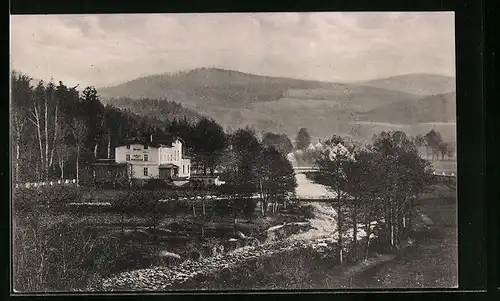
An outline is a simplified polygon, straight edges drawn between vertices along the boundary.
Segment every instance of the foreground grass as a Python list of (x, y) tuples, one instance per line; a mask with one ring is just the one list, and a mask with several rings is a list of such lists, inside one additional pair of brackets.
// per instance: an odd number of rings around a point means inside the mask
[(417, 230), (412, 233), (412, 237), (415, 241), (413, 245), (406, 248), (396, 255), (394, 260), (382, 264), (360, 274), (353, 280), (352, 288), (443, 288), (458, 287), (458, 257), (457, 252), (458, 248), (457, 233), (457, 210), (455, 198), (442, 198), (422, 200), (417, 209), (419, 215), (415, 221)]

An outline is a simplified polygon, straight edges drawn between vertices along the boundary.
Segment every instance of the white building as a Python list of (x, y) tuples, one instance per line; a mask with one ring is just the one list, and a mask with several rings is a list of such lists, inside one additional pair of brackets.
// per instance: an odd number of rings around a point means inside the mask
[(101, 163), (94, 164), (94, 179), (98, 182), (106, 182), (106, 177), (113, 174), (110, 168), (119, 166), (121, 170), (125, 170), (129, 178), (140, 180), (156, 179), (173, 180), (186, 180), (190, 178), (191, 172), (191, 164), (190, 159), (186, 158), (183, 153), (183, 141), (179, 138), (174, 138), (170, 141), (156, 142), (151, 141), (147, 142), (143, 142), (136, 139), (132, 139), (115, 148), (115, 162)]

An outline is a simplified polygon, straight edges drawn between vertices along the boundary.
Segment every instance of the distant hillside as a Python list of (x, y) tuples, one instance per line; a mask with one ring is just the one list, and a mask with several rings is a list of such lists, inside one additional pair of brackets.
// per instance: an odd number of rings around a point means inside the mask
[(336, 84), (311, 81), (253, 75), (235, 71), (210, 68), (202, 68), (180, 73), (170, 74), (154, 75), (140, 78), (112, 87), (99, 88), (100, 95), (104, 98), (120, 97), (143, 98), (164, 98), (180, 102), (184, 104), (198, 105), (202, 104), (221, 105), (235, 107), (254, 102), (276, 100), (282, 97), (284, 92), (290, 89), (330, 88), (338, 86)]
[(414, 74), (402, 75), (384, 78), (361, 82), (359, 84), (363, 85), (410, 93), (423, 96), (426, 95), (433, 95), (449, 93), (456, 91), (455, 77), (441, 75), (420, 73), (421, 74)]
[(456, 122), (456, 92), (451, 93), (429, 96), (424, 97), (415, 101), (397, 102), (381, 106), (375, 109), (359, 115), (362, 121), (385, 122), (391, 121), (392, 123), (405, 124), (425, 123), (434, 122)]
[[(400, 103), (403, 108), (420, 100), (421, 96), (403, 91), (379, 87), (372, 81), (365, 84), (353, 84), (333, 83), (254, 75), (236, 71), (208, 68), (203, 68), (174, 74), (152, 75), (127, 82), (117, 86), (98, 89), (99, 94), (110, 103), (121, 108), (127, 107), (139, 114), (156, 115), (161, 109), (161, 102), (145, 103), (137, 102), (131, 106), (115, 100), (117, 97), (160, 99), (167, 101), (173, 101), (192, 111), (213, 118), (227, 129), (236, 129), (248, 125), (252, 126), (258, 131), (267, 131), (285, 133), (293, 138), (301, 127), (307, 127), (312, 136), (321, 137), (329, 137), (334, 133), (355, 135), (363, 126), (355, 122), (375, 121), (381, 119), (387, 124), (406, 122), (398, 113), (384, 115), (375, 111), (379, 108)], [(400, 80), (393, 80), (393, 82), (406, 82), (414, 75), (409, 75)], [(438, 118), (431, 122), (447, 122)], [(184, 111), (178, 114), (192, 114)], [(370, 120), (372, 114), (376, 120)]]

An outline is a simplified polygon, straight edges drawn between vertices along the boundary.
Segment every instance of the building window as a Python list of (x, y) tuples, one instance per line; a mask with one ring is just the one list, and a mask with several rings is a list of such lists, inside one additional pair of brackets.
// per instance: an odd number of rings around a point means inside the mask
[(130, 149), (130, 145), (129, 144), (125, 147), (128, 149)]
[(144, 145), (144, 149), (148, 149), (148, 145)]
[(146, 166), (144, 169), (144, 176), (148, 176), (148, 169)]
[(126, 154), (126, 161), (130, 161), (130, 154)]
[(148, 159), (148, 154), (144, 154), (144, 161), (148, 161), (149, 157)]
[(183, 174), (185, 174), (185, 165), (183, 165)]

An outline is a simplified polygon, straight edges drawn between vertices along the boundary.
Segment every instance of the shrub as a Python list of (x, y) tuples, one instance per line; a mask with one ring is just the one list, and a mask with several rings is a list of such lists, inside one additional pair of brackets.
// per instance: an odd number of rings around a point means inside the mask
[(56, 185), (54, 186), (47, 186), (35, 188), (23, 188), (14, 189), (12, 196), (14, 210), (20, 212), (26, 212), (36, 210), (43, 208), (55, 210), (62, 210), (67, 204), (75, 202), (75, 203), (80, 202), (85, 194), (84, 190), (86, 189), (74, 186)]
[(15, 226), (13, 243), (14, 247), (14, 289), (23, 292), (30, 292), (60, 290), (70, 290), (85, 286), (88, 280), (96, 273), (91, 264), (97, 249), (105, 252), (105, 243), (98, 247), (97, 232), (81, 226), (82, 225), (70, 226), (60, 224), (50, 227), (41, 226), (37, 220), (19, 219)]
[(315, 217), (314, 210), (314, 208), (310, 205), (306, 205), (308, 206), (303, 206), (299, 207), (299, 210), (303, 216), (307, 219), (311, 219)]
[(217, 200), (214, 204), (213, 210), (215, 215), (222, 216), (230, 216), (234, 213), (232, 211), (231, 204), (232, 202), (228, 199), (224, 199), (220, 200)]

